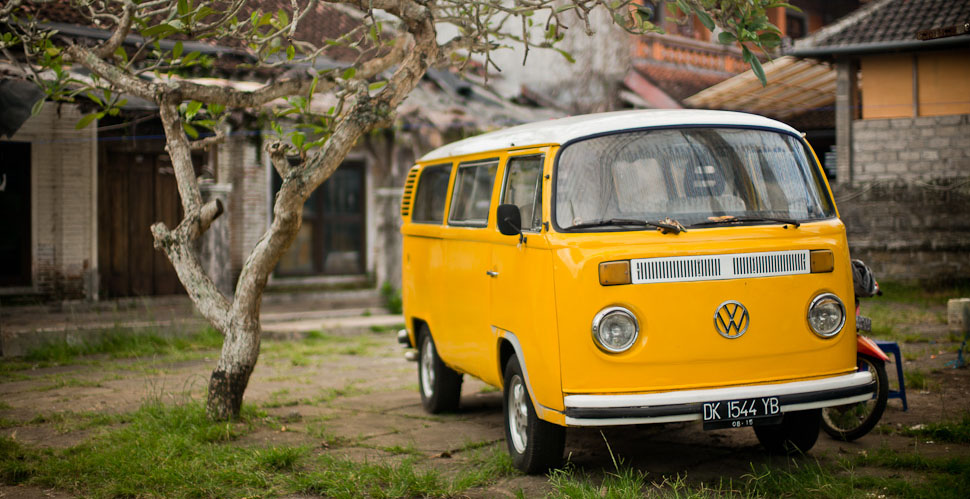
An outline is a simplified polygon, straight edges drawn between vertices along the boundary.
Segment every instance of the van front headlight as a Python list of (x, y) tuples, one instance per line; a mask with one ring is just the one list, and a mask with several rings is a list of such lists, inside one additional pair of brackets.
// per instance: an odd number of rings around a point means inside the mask
[(594, 341), (599, 348), (609, 353), (618, 353), (628, 350), (635, 342), (638, 336), (639, 325), (634, 313), (622, 307), (608, 307), (597, 313), (593, 320), (592, 327), (592, 334)]
[(824, 293), (816, 297), (811, 303), (808, 314), (808, 322), (814, 333), (823, 338), (831, 338), (840, 332), (845, 323), (845, 308), (842, 302), (836, 295), (829, 293)]

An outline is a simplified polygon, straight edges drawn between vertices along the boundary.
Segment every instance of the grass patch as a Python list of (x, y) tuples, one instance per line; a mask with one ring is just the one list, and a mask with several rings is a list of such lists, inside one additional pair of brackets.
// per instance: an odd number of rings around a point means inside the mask
[(243, 422), (230, 423), (208, 421), (201, 403), (193, 401), (177, 405), (165, 405), (158, 402), (149, 402), (130, 415), (127, 426), (95, 437), (85, 443), (63, 451), (27, 449), (9, 441), (0, 443), (0, 449), (16, 462), (12, 469), (6, 464), (1, 471), (5, 481), (60, 488), (79, 494), (104, 497), (135, 496), (183, 497), (188, 496), (224, 497), (273, 493), (280, 487), (282, 479), (274, 471), (291, 468), (306, 452), (302, 449), (245, 449), (229, 443), (250, 429), (257, 416), (251, 411), (244, 411)]
[(10, 404), (5, 401), (0, 400), (0, 410), (7, 410), (12, 409), (12, 405), (11, 407)]
[(318, 331), (311, 331), (306, 337), (299, 341), (273, 342), (266, 342), (262, 347), (262, 356), (269, 359), (285, 359), (295, 366), (304, 366), (309, 365), (311, 357), (320, 356), (349, 355), (367, 355), (374, 349), (382, 344), (376, 338), (364, 336), (340, 336)]
[(935, 305), (945, 305), (948, 299), (957, 297), (970, 295), (970, 279), (944, 286), (930, 287), (907, 283), (888, 281), (880, 282), (880, 287), (883, 292), (883, 296), (897, 302), (906, 303), (922, 306)]
[(965, 413), (960, 421), (955, 421), (936, 423), (928, 423), (916, 427), (916, 429), (910, 428), (905, 428), (900, 432), (905, 435), (921, 437), (938, 442), (970, 444), (970, 413)]
[(906, 385), (922, 391), (929, 390), (930, 384), (926, 374), (921, 369), (910, 369), (904, 371), (904, 377)]
[(219, 348), (222, 343), (222, 335), (212, 328), (207, 328), (188, 337), (176, 336), (164, 336), (151, 332), (112, 331), (104, 333), (98, 340), (76, 344), (65, 342), (67, 341), (49, 343), (28, 352), (24, 360), (30, 363), (45, 363), (66, 364), (81, 356), (105, 354), (113, 358), (127, 358), (169, 354), (179, 352)]

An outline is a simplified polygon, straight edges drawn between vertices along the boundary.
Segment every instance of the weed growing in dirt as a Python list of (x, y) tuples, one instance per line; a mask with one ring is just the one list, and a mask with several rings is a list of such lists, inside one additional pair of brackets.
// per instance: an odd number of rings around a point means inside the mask
[(903, 429), (901, 433), (905, 435), (922, 437), (937, 442), (957, 443), (970, 444), (970, 413), (965, 413), (960, 421), (955, 421), (936, 423), (929, 423), (910, 428)]
[(929, 380), (924, 372), (919, 369), (904, 370), (904, 376), (906, 385), (918, 390), (928, 390), (930, 386)]
[(288, 471), (293, 469), (297, 461), (308, 453), (309, 448), (300, 446), (302, 447), (272, 447), (255, 451), (255, 455), (256, 461), (261, 468), (271, 471)]

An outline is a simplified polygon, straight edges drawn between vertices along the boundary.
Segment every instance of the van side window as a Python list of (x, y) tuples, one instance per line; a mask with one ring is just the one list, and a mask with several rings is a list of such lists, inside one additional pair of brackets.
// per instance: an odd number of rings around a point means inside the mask
[(485, 227), (487, 224), (493, 185), (498, 165), (498, 160), (490, 160), (482, 162), (459, 164), (453, 191), (449, 223), (460, 225), (479, 227)]
[(541, 226), (542, 172), (544, 158), (541, 154), (536, 156), (513, 157), (509, 159), (505, 182), (503, 188), (501, 204), (514, 204), (518, 206), (520, 212), (523, 230), (539, 231)]
[(451, 164), (427, 166), (422, 170), (419, 180), (413, 207), (412, 221), (423, 223), (442, 223), (444, 219), (444, 211), (447, 194), (447, 189), (452, 168)]

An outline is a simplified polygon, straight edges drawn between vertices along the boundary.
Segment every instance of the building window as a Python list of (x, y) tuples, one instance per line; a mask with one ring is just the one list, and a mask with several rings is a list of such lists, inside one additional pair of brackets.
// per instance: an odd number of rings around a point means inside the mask
[(788, 11), (786, 14), (786, 28), (785, 30), (786, 36), (793, 40), (796, 40), (805, 37), (807, 34), (807, 22), (804, 16), (796, 12)]
[[(365, 237), (365, 164), (360, 161), (345, 161), (325, 182), (314, 191), (304, 204), (301, 227), (292, 245), (279, 261), (276, 272), (280, 276), (351, 275), (364, 273)], [(278, 191), (282, 182), (274, 170), (274, 191)]]

